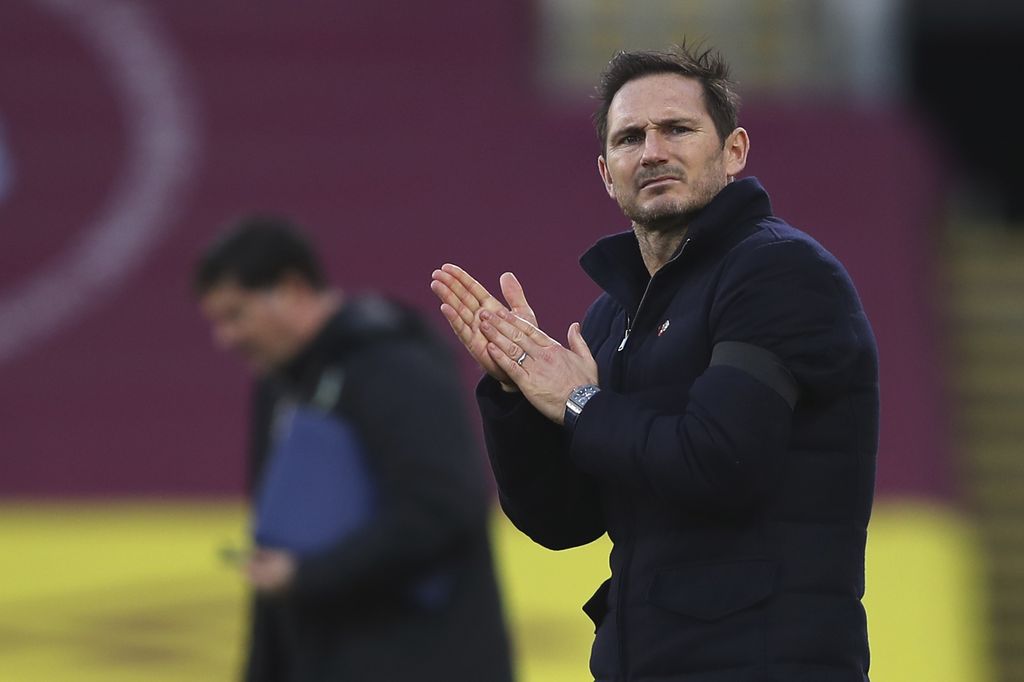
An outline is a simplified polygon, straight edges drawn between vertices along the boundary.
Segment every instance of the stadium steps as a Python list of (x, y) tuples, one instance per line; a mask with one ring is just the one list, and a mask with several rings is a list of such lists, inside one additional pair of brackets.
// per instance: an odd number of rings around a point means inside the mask
[(990, 635), (998, 682), (1024, 682), (1024, 230), (963, 225), (949, 233), (946, 243), (946, 273), (951, 385), (957, 405), (953, 427), (961, 459), (962, 478), (977, 521), (988, 570)]

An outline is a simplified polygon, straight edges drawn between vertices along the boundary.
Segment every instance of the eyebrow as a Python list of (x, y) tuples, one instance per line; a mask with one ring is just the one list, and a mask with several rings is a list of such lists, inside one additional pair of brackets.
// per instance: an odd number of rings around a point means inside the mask
[(691, 127), (695, 127), (700, 125), (700, 119), (698, 118), (686, 116), (680, 116), (657, 121), (656, 124), (660, 127), (679, 125), (685, 125)]
[[(697, 127), (700, 123), (699, 119), (693, 117), (683, 116), (677, 116), (654, 121), (655, 125), (660, 128), (682, 125), (689, 127)], [(616, 130), (612, 130), (609, 137), (613, 140), (620, 138), (625, 135), (637, 133), (643, 130), (647, 126), (639, 124), (633, 124)]]
[(610, 140), (615, 140), (625, 136), (643, 131), (643, 126), (637, 125), (632, 125), (619, 129), (612, 130), (609, 136)]

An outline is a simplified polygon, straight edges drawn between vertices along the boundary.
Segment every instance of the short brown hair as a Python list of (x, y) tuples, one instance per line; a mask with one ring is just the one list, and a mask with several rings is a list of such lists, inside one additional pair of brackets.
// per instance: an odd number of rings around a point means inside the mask
[(253, 214), (237, 220), (219, 234), (202, 255), (195, 267), (192, 286), (197, 295), (203, 296), (215, 287), (227, 281), (233, 281), (243, 288), (252, 290), (272, 287), (289, 274), (298, 274), (314, 289), (321, 290), (326, 287), (326, 276), (312, 245), (300, 227), (285, 217), (269, 214)]
[(690, 48), (684, 40), (667, 52), (643, 51), (620, 51), (612, 58), (601, 76), (597, 91), (599, 106), (593, 117), (595, 128), (603, 150), (607, 149), (608, 113), (611, 102), (615, 95), (626, 83), (645, 76), (664, 73), (674, 73), (697, 80), (702, 88), (705, 104), (722, 143), (737, 126), (740, 101), (730, 74), (730, 68), (717, 50), (711, 49)]

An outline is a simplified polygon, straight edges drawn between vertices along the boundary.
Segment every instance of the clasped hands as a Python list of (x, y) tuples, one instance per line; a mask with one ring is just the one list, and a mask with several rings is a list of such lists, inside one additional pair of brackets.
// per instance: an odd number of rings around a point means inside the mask
[(581, 333), (578, 321), (570, 325), (567, 334), (568, 347), (564, 347), (538, 328), (535, 314), (526, 299), (522, 286), (512, 273), (506, 272), (500, 277), (499, 284), (507, 307), (494, 297), (480, 283), (461, 268), (452, 264), (446, 264), (432, 273), (431, 289), (441, 302), (441, 311), (456, 335), (483, 370), (499, 382), (506, 391), (519, 391), (541, 413), (558, 424), (563, 424), (566, 400), (573, 389), (581, 385), (598, 383), (597, 365)]

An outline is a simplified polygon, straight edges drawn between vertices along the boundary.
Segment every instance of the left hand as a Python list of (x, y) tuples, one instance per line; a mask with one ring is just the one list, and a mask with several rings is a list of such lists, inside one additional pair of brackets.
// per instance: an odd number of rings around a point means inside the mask
[[(566, 400), (573, 389), (583, 384), (596, 384), (598, 380), (597, 364), (580, 332), (579, 322), (570, 325), (567, 336), (568, 348), (564, 347), (529, 322), (505, 310), (482, 311), (480, 329), (488, 340), (487, 350), (494, 362), (510, 377), (533, 406), (545, 416), (558, 424), (563, 424)], [(520, 365), (516, 361), (524, 351), (527, 356)]]
[[(519, 389), (492, 359), (486, 349), (488, 341), (479, 329), (479, 314), (486, 310), (494, 313), (507, 308), (466, 271), (453, 264), (446, 264), (432, 273), (431, 289), (442, 302), (441, 311), (457, 336), (482, 369), (499, 382), (504, 390), (513, 392)], [(505, 272), (499, 280), (502, 293), (508, 306), (514, 314), (524, 318), (533, 325), (537, 324), (536, 316), (526, 299), (522, 286), (512, 272)]]
[(292, 554), (283, 550), (263, 548), (257, 548), (245, 567), (246, 576), (253, 587), (261, 592), (272, 593), (279, 593), (285, 591), (291, 585), (296, 569), (296, 560)]

